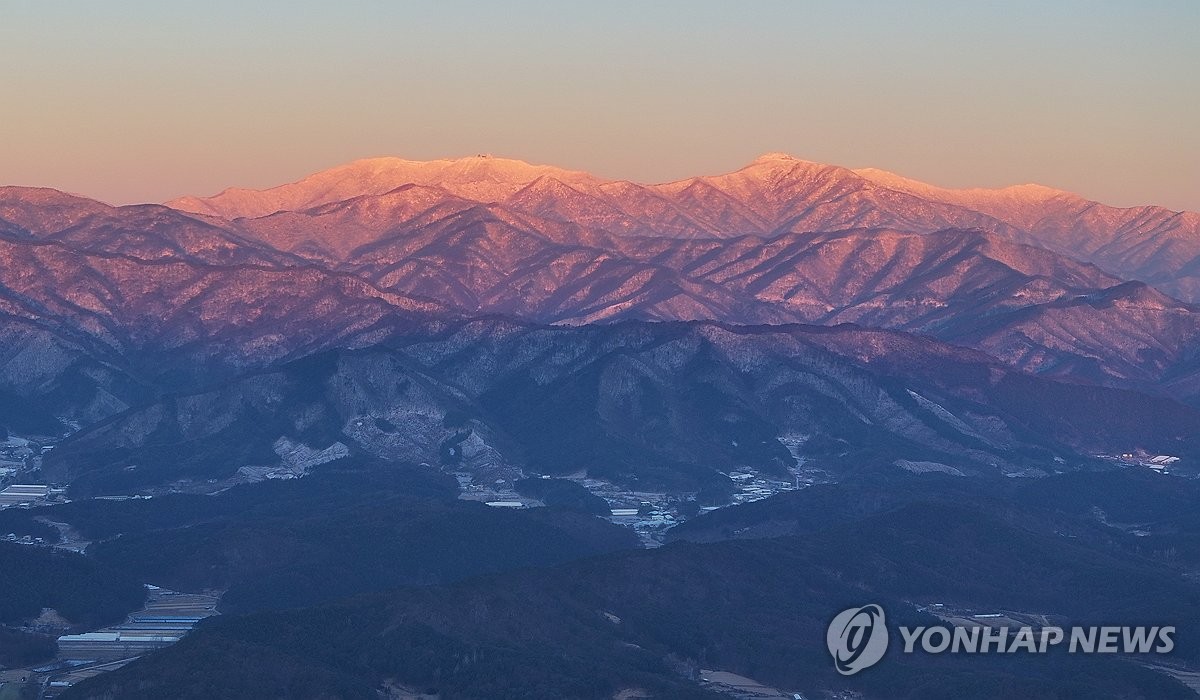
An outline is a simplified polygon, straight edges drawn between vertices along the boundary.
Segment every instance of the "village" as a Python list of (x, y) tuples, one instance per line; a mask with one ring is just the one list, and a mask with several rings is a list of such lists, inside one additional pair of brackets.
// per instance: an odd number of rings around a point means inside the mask
[(0, 688), (7, 682), (19, 687), (31, 684), (39, 689), (39, 699), (50, 700), (81, 680), (120, 668), (148, 652), (177, 642), (201, 620), (217, 614), (219, 595), (182, 593), (147, 585), (147, 599), (142, 609), (132, 613), (121, 623), (89, 632), (66, 633), (62, 621), (49, 614), (31, 624), (30, 631), (57, 635), (57, 652), (54, 659), (32, 668), (0, 670)]
[[(606, 517), (610, 522), (631, 528), (638, 536), (643, 546), (653, 548), (664, 544), (668, 529), (701, 513), (710, 512), (725, 507), (758, 501), (780, 493), (797, 490), (829, 479), (823, 471), (806, 467), (804, 458), (799, 458), (796, 466), (789, 468), (787, 477), (764, 473), (747, 466), (725, 473), (734, 487), (727, 501), (719, 504), (700, 504), (689, 494), (632, 490), (602, 479), (593, 478), (581, 473), (563, 477), (580, 485), (589, 493), (604, 499), (611, 511)], [(478, 501), (497, 508), (530, 508), (545, 505), (540, 500), (518, 493), (510, 480), (499, 479), (489, 484), (479, 484), (469, 472), (455, 472), (461, 490), (459, 498), (466, 500)]]

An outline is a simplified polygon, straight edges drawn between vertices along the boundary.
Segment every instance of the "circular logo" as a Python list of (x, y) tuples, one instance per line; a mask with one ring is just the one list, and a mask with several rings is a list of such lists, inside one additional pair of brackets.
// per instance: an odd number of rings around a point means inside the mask
[(834, 660), (836, 669), (840, 674), (850, 676), (877, 663), (883, 657), (888, 645), (888, 633), (885, 623), (884, 611), (879, 605), (871, 604), (864, 606), (845, 610), (834, 617), (827, 630), (827, 646)]

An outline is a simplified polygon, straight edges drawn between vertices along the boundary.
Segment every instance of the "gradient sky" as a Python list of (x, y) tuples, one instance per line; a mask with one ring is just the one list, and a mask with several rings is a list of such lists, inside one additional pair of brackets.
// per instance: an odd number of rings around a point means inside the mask
[(5, 0), (0, 12), (0, 183), (51, 186), (117, 203), (163, 200), (181, 194), (211, 194), (229, 185), (264, 187), (360, 157), (390, 155), (426, 159), (484, 152), (591, 171), (599, 175), (653, 182), (732, 170), (769, 150), (852, 167), (875, 166), (945, 186), (991, 186), (1039, 181), (1118, 205), (1153, 203), (1200, 211), (1200, 0), (1146, 2), (598, 2), (592, 3), (510, 2), (483, 8), (460, 2), (84, 1)]

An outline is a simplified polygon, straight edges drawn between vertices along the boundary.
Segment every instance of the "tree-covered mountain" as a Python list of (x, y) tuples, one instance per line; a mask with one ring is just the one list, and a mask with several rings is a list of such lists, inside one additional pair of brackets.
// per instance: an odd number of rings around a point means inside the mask
[(254, 470), (288, 467), (295, 472), (350, 452), (469, 473), (482, 484), (535, 474), (564, 475), (580, 473), (638, 489), (701, 490), (743, 466), (790, 481), (798, 459), (835, 475), (928, 462), (962, 474), (1042, 474), (1092, 465), (1094, 454), (1141, 450), (1194, 458), (1200, 433), (1200, 412), (1168, 399), (1035, 377), (1008, 368), (983, 354), (904, 334), (853, 327), (729, 327), (706, 323), (625, 323), (579, 327), (535, 326), (492, 320), (446, 324), (392, 337), (384, 345), (358, 350), (332, 351), (245, 375), (199, 392), (167, 396), (75, 434), (45, 456), (43, 470), (53, 480), (70, 483), (76, 496), (165, 488), (207, 492), (245, 480)]
[(513, 568), (541, 566), (638, 546), (630, 530), (574, 511), (552, 508), (514, 511), (456, 499), (458, 488), (453, 479), (431, 469), (352, 457), (328, 464), (303, 479), (277, 480), (236, 487), (215, 495), (175, 494), (148, 499), (83, 501), (6, 513), (2, 524), (19, 533), (45, 520), (67, 524), (90, 542), (87, 563), (170, 589), (194, 592), (224, 590), (220, 609), (229, 613), (302, 606), (405, 585), (430, 585)]

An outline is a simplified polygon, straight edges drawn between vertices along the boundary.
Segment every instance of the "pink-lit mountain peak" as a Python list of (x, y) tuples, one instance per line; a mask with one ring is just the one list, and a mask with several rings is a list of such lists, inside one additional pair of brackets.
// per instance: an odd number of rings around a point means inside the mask
[(736, 179), (758, 181), (764, 184), (772, 184), (784, 180), (823, 178), (858, 180), (857, 176), (850, 170), (837, 166), (806, 160), (781, 152), (769, 152), (761, 155), (743, 167), (729, 173), (685, 180), (675, 183), (669, 183), (658, 187), (673, 187), (699, 178), (713, 182), (727, 181)]
[(1034, 183), (1015, 185), (999, 188), (946, 188), (926, 183), (887, 171), (874, 168), (863, 168), (852, 171), (857, 175), (886, 188), (920, 197), (927, 200), (965, 207), (988, 214), (1015, 226), (1024, 227), (1032, 226), (1052, 209), (1058, 207), (1070, 207), (1089, 203), (1085, 199), (1074, 193)]
[(912, 196), (923, 202), (932, 202), (964, 208), (990, 216), (1009, 224), (1022, 227), (1032, 224), (1045, 215), (1047, 208), (1088, 203), (1085, 199), (1073, 193), (1033, 183), (994, 188), (944, 188), (880, 169), (872, 168), (852, 169), (800, 159), (785, 153), (774, 152), (761, 155), (744, 168), (727, 175), (706, 178), (714, 183), (748, 181), (754, 185), (762, 183), (776, 187), (801, 186), (813, 193), (824, 193), (829, 196), (853, 191), (875, 198), (890, 197), (892, 192)]
[(974, 197), (1001, 196), (1019, 197), (1031, 201), (1064, 198), (1080, 199), (1079, 195), (1062, 190), (1035, 183), (1020, 184), (998, 188), (946, 188), (926, 183), (888, 171), (876, 168), (860, 168), (852, 170), (855, 174), (881, 185), (894, 189), (924, 196), (934, 196), (941, 198), (967, 200)]
[(2, 186), (0, 190), (0, 221), (12, 223), (32, 233), (40, 235), (61, 230), (77, 223), (88, 216), (109, 211), (112, 207), (97, 201), (48, 188), (34, 187)]
[(550, 176), (570, 184), (598, 184), (602, 181), (586, 173), (487, 155), (477, 155), (463, 158), (416, 161), (393, 157), (363, 159), (312, 174), (298, 181), (263, 190), (232, 188), (211, 197), (184, 197), (168, 202), (169, 206), (183, 210), (232, 218), (257, 217), (280, 211), (296, 211), (366, 195), (380, 195), (409, 184), (439, 187), (454, 195), (484, 202), (500, 201), (541, 177)]

